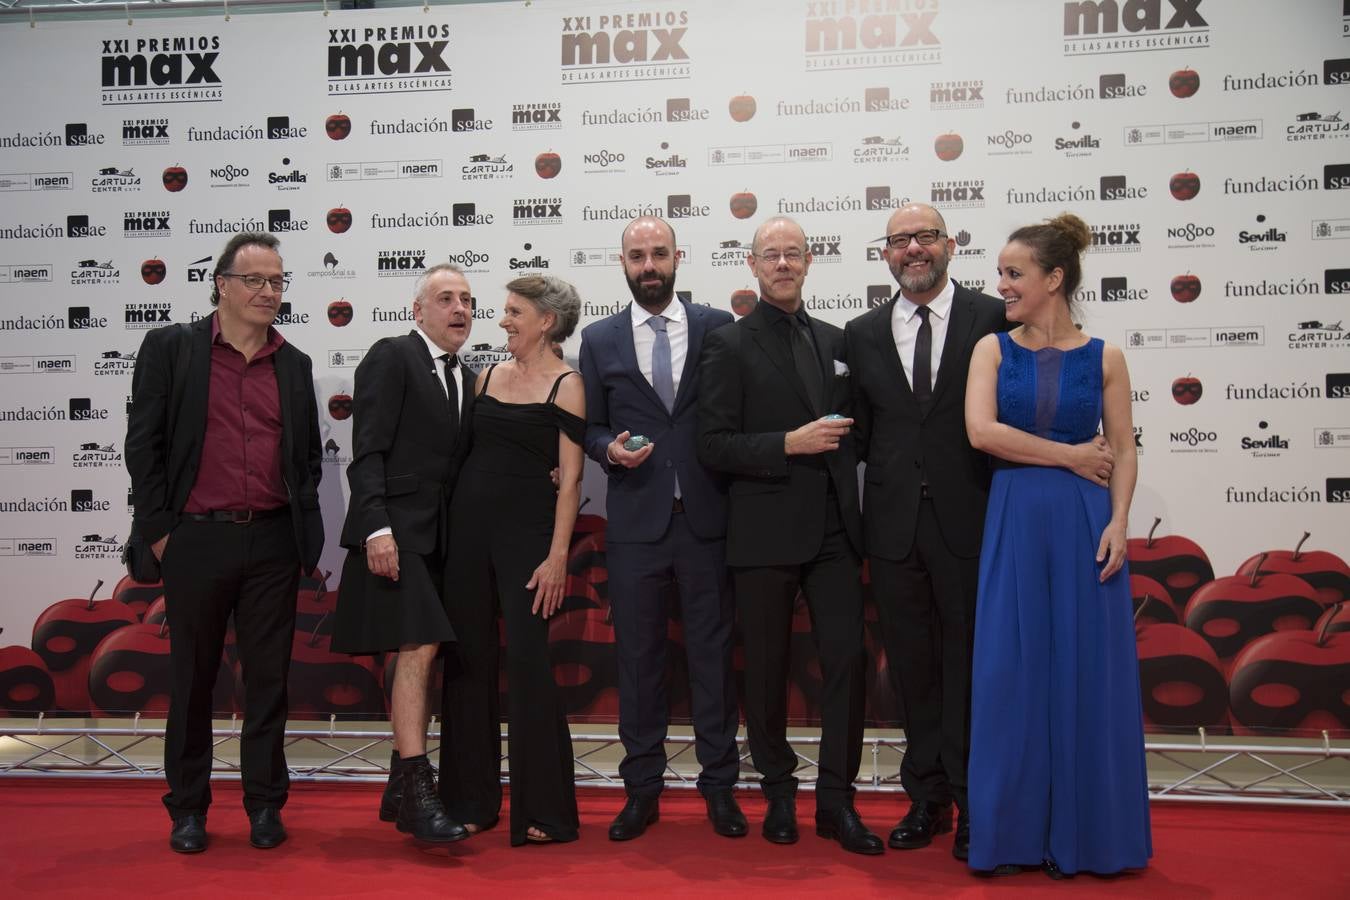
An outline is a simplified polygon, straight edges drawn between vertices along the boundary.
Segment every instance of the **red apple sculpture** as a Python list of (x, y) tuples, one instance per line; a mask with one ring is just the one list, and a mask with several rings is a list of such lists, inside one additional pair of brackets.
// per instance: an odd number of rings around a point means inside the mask
[(1229, 695), (1222, 665), (1210, 644), (1201, 636), (1181, 625), (1164, 623), (1150, 623), (1137, 620), (1136, 636), (1143, 710), (1146, 728), (1150, 730), (1194, 729), (1198, 726), (1215, 727), (1227, 723)]
[(1201, 586), (1190, 598), (1185, 611), (1185, 626), (1205, 637), (1221, 660), (1229, 660), (1254, 640), (1275, 631), (1308, 630), (1323, 612), (1314, 591), (1306, 582), (1292, 575), (1265, 572), (1259, 560), (1251, 574), (1221, 577)]
[(1213, 579), (1213, 568), (1204, 551), (1193, 540), (1177, 535), (1157, 537), (1155, 533), (1162, 520), (1159, 516), (1154, 522), (1146, 538), (1128, 539), (1127, 554), (1131, 576), (1145, 576), (1165, 586), (1175, 609), (1182, 611), (1198, 586)]
[(1203, 395), (1203, 385), (1200, 379), (1191, 375), (1174, 379), (1171, 388), (1173, 400), (1180, 405), (1187, 406), (1196, 404)]
[(0, 648), (0, 714), (11, 717), (50, 712), (55, 702), (55, 684), (41, 657), (28, 647), (13, 645)]
[(569, 716), (588, 717), (606, 717), (617, 714), (617, 661), (614, 645), (614, 632), (609, 620), (608, 607), (570, 610), (554, 616), (549, 623), (549, 650), (554, 675), (565, 710)]
[(1137, 624), (1180, 624), (1180, 616), (1177, 609), (1172, 603), (1170, 594), (1162, 584), (1146, 576), (1130, 574), (1130, 583), (1134, 616)]
[(1350, 632), (1350, 603), (1340, 602), (1325, 610), (1314, 626), (1314, 630), (1321, 632), (1325, 629), (1328, 634), (1336, 634), (1344, 632)]
[(1327, 551), (1302, 551), (1303, 546), (1310, 536), (1310, 532), (1305, 531), (1293, 551), (1275, 550), (1254, 556), (1243, 562), (1236, 574), (1245, 575), (1255, 571), (1256, 565), (1260, 564), (1266, 572), (1282, 572), (1301, 578), (1314, 589), (1320, 602), (1326, 607), (1350, 599), (1350, 567), (1339, 557)]
[(296, 630), (314, 634), (323, 628), (325, 634), (330, 633), (336, 610), (337, 592), (328, 590), (328, 581), (332, 571), (317, 571), (301, 578), (297, 591)]
[(1230, 702), (1235, 733), (1269, 735), (1292, 732), (1296, 736), (1311, 736), (1325, 730), (1341, 738), (1350, 733), (1350, 706), (1346, 686), (1350, 684), (1350, 634), (1333, 632), (1325, 627), (1319, 630), (1284, 631), (1259, 638), (1240, 653), (1234, 662), (1230, 682)]
[(88, 675), (91, 655), (100, 642), (111, 632), (137, 621), (136, 613), (128, 606), (111, 598), (98, 601), (93, 599), (104, 582), (100, 579), (88, 598), (75, 598), (58, 601), (42, 613), (34, 624), (32, 648), (43, 660), (53, 680), (56, 691), (56, 709), (86, 716), (90, 709)]

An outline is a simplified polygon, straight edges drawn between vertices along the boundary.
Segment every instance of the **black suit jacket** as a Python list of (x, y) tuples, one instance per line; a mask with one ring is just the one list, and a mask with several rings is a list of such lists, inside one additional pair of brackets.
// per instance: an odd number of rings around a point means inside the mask
[[(132, 482), (135, 525), (149, 544), (169, 533), (177, 524), (197, 477), (206, 425), (211, 356), (212, 315), (191, 324), (186, 343), (180, 325), (155, 329), (146, 334), (137, 356), (126, 442), (126, 463)], [(321, 448), (310, 358), (286, 341), (273, 356), (282, 418), (281, 472), (288, 492), (298, 552), (305, 571), (313, 570), (322, 552), (324, 534), (317, 487), (321, 477)], [(183, 385), (173, 385), (182, 351), (190, 353)]]
[[(676, 475), (679, 481), (686, 520), (692, 532), (705, 540), (722, 538), (726, 531), (726, 478), (702, 466), (696, 457), (698, 360), (706, 333), (733, 320), (728, 312), (684, 303), (689, 343), (673, 412), (668, 412), (652, 385), (643, 375), (636, 356), (630, 307), (588, 326), (583, 332), (579, 363), (586, 394), (587, 426), (584, 449), (608, 474), (607, 506), (609, 543), (658, 541), (669, 527)], [(626, 430), (649, 437), (657, 446), (643, 465), (633, 469), (610, 465), (606, 450), (616, 433)]]
[[(784, 455), (784, 434), (817, 418), (795, 368), (788, 344), (766, 318), (763, 301), (747, 316), (712, 332), (705, 341), (700, 366), (698, 456), (705, 465), (730, 475), (727, 544), (727, 564), (738, 566), (795, 565), (814, 559), (823, 542), (828, 485), (833, 480), (845, 529), (857, 553), (863, 550), (854, 447), (847, 438), (837, 451), (810, 457)], [(837, 327), (811, 318), (828, 411), (850, 416), (851, 392), (844, 332)]]
[(460, 428), (452, 432), (449, 405), (437, 370), (441, 363), (432, 357), (419, 331), (375, 342), (356, 370), (353, 397), (353, 459), (346, 470), (351, 494), (340, 542), (345, 549), (360, 550), (370, 533), (390, 527), (401, 550), (423, 554), (447, 549), (447, 521), (449, 497), (470, 442), (471, 414), (476, 373), (461, 366)]
[(859, 457), (865, 462), (863, 516), (868, 555), (899, 561), (911, 551), (918, 517), (921, 479), (926, 471), (930, 493), (943, 538), (954, 555), (970, 559), (979, 553), (991, 474), (989, 457), (969, 446), (964, 415), (965, 390), (971, 353), (976, 342), (986, 334), (1008, 329), (1003, 302), (957, 285), (929, 412), (922, 414), (894, 343), (890, 320), (899, 292), (889, 302), (854, 319), (846, 325), (848, 352), (853, 371), (855, 432)]

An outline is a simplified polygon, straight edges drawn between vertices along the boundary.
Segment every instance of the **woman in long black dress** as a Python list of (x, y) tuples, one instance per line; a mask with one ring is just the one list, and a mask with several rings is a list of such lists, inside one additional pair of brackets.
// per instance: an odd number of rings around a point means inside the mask
[[(551, 276), (530, 275), (510, 281), (501, 323), (512, 359), (489, 368), (477, 381), (473, 417), (473, 448), (459, 474), (451, 506), (451, 546), (445, 580), (447, 611), (458, 639), (459, 674), (447, 679), (441, 759), (441, 792), (449, 814), (473, 833), (496, 825), (501, 805), (497, 615), (501, 616), (506, 632), (511, 830), (512, 845), (573, 841), (578, 835), (572, 749), (565, 713), (552, 672), (548, 641), (548, 620), (562, 604), (571, 534), (578, 513), (585, 409), (581, 379), (552, 350), (572, 333), (579, 319), (580, 301), (572, 285)], [(550, 475), (559, 469), (557, 489)]]

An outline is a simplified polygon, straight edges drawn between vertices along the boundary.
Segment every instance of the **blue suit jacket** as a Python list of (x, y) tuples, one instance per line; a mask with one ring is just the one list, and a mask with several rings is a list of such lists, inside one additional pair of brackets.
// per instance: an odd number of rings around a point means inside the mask
[[(584, 449), (608, 474), (608, 542), (655, 542), (665, 533), (670, 521), (677, 473), (687, 522), (694, 534), (706, 539), (722, 538), (726, 532), (726, 486), (724, 477), (700, 464), (696, 454), (699, 360), (705, 334), (733, 320), (729, 312), (684, 303), (690, 339), (673, 412), (669, 414), (652, 386), (640, 371), (634, 347), (630, 306), (583, 329), (580, 363), (586, 394), (587, 424)], [(626, 431), (648, 436), (656, 446), (650, 458), (634, 470), (609, 464), (606, 449), (616, 434)]]

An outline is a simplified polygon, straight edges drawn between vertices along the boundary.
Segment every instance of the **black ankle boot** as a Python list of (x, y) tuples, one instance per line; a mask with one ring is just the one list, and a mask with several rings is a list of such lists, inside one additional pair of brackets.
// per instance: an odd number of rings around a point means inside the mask
[(388, 780), (384, 789), (379, 808), (379, 817), (381, 821), (392, 822), (397, 819), (403, 795), (403, 762), (397, 750), (392, 750), (390, 759)]
[(452, 842), (467, 838), (470, 834), (463, 826), (449, 818), (437, 793), (433, 771), (428, 760), (424, 756), (405, 761), (403, 775), (403, 795), (396, 821), (397, 830), (411, 834), (418, 840), (430, 842)]

